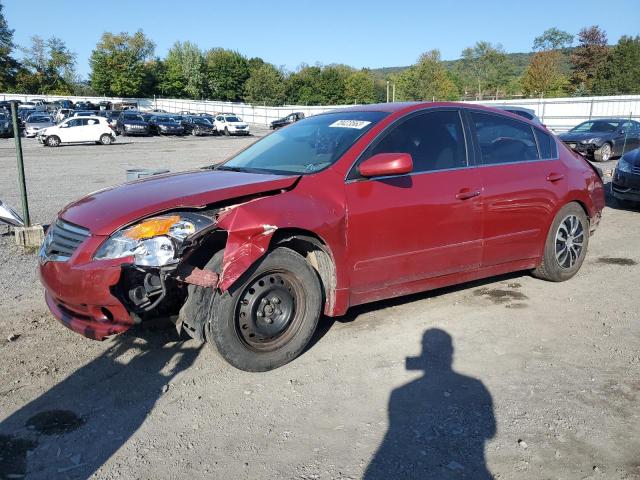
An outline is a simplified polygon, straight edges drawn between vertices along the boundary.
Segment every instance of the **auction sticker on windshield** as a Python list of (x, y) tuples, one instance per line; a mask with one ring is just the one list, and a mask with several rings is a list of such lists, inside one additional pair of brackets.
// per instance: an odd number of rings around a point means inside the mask
[(335, 128), (348, 128), (361, 129), (365, 127), (371, 123), (370, 121), (354, 120), (338, 120), (328, 126)]

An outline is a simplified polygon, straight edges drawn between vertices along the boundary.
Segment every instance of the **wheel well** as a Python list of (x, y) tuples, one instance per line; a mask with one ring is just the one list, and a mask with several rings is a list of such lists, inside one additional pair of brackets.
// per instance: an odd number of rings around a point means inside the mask
[(335, 303), (336, 273), (335, 263), (332, 255), (326, 244), (315, 234), (306, 230), (285, 228), (277, 230), (272, 237), (269, 248), (270, 250), (280, 246), (285, 246), (293, 250), (303, 256), (306, 260), (317, 272), (321, 280), (324, 292), (326, 309), (330, 311)]

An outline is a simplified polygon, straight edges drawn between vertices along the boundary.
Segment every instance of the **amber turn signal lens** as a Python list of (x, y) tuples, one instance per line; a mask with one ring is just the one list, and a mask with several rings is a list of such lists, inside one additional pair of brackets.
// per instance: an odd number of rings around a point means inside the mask
[(180, 221), (180, 216), (176, 215), (171, 216), (161, 217), (155, 217), (144, 221), (123, 232), (124, 236), (132, 239), (141, 240), (168, 234), (172, 226), (176, 223)]

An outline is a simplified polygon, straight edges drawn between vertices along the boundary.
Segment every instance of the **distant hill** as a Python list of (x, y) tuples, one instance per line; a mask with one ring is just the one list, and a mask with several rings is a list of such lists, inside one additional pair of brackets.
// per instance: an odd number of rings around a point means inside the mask
[[(515, 68), (514, 73), (518, 76), (522, 75), (534, 54), (532, 51), (528, 53), (508, 53), (506, 54), (513, 64)], [(370, 70), (374, 77), (381, 80), (387, 80), (392, 75), (400, 73), (410, 67), (408, 66), (401, 66), (397, 67), (384, 67)], [(462, 60), (458, 59), (456, 60), (449, 60), (443, 61), (443, 63), (447, 69), (453, 71)], [(570, 66), (567, 55), (567, 61), (563, 63), (563, 70), (566, 74), (570, 72)], [(573, 48), (567, 49), (567, 53), (570, 54)]]

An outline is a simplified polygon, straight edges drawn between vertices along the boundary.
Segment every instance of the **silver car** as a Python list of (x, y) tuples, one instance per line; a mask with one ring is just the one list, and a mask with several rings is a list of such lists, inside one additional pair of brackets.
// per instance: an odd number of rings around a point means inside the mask
[(25, 123), (25, 137), (35, 137), (41, 129), (47, 128), (55, 125), (55, 123), (50, 116), (38, 115), (31, 115)]

